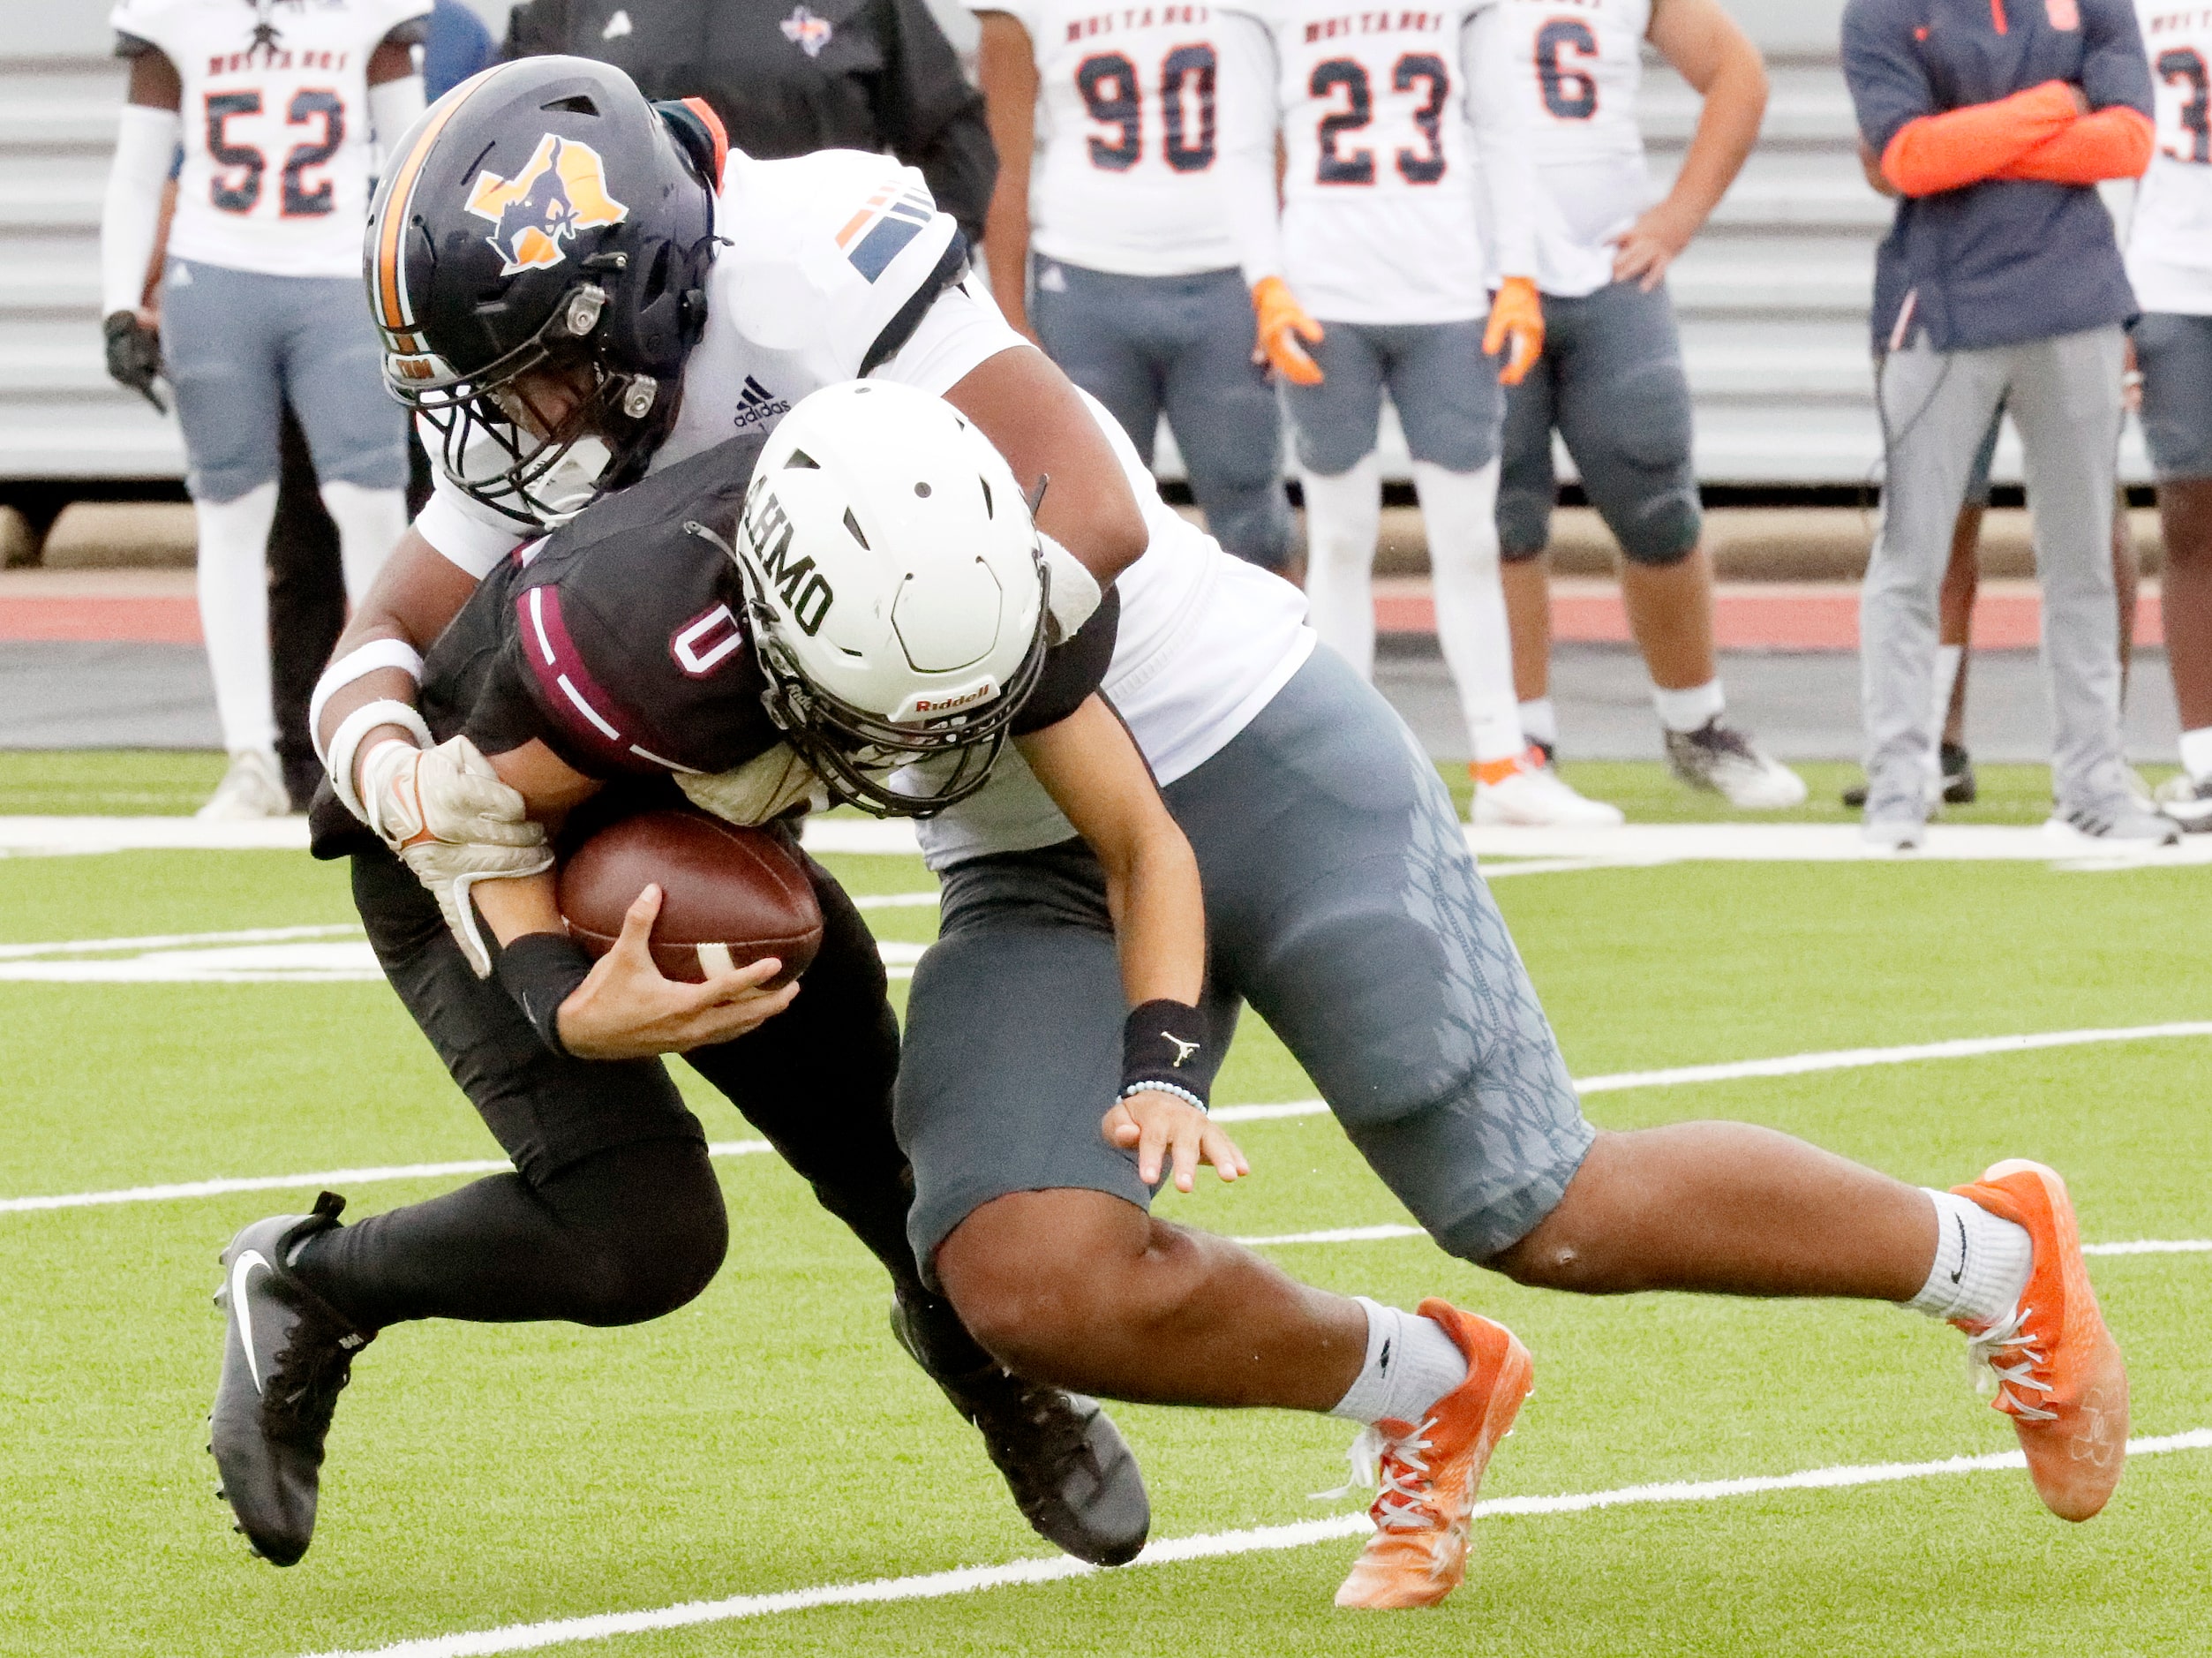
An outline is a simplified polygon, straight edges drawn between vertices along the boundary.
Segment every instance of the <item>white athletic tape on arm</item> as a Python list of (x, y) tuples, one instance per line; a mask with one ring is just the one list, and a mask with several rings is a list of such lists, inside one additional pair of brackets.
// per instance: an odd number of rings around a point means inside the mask
[(371, 640), (331, 663), (319, 680), (312, 695), (307, 723), (312, 742), (319, 757), (328, 763), (320, 734), (320, 719), (331, 697), (341, 690), (375, 671), (392, 667), (403, 672), (420, 684), (425, 667), (420, 652), (404, 640), (387, 637)]
[(414, 707), (393, 699), (381, 699), (366, 704), (347, 715), (333, 736), (327, 758), (330, 777), (337, 797), (355, 817), (369, 825), (371, 816), (358, 797), (352, 775), (357, 750), (369, 732), (381, 726), (396, 726), (413, 733), (420, 748), (434, 747), (433, 738), (420, 713)]
[(1102, 592), (1095, 576), (1067, 549), (1050, 536), (1039, 530), (1038, 538), (1043, 561), (1050, 577), (1050, 610), (1062, 639), (1072, 637), (1091, 618), (1102, 600)]

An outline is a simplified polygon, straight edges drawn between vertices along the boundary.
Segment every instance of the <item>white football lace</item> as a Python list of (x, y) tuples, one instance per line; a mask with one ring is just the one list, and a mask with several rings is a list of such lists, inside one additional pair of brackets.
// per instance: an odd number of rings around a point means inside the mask
[(1314, 1501), (1342, 1498), (1354, 1490), (1373, 1488), (1377, 1493), (1370, 1511), (1380, 1529), (1421, 1529), (1434, 1526), (1433, 1493), (1424, 1453), (1433, 1449), (1426, 1436), (1437, 1419), (1430, 1418), (1404, 1437), (1391, 1437), (1377, 1426), (1366, 1427), (1348, 1450), (1349, 1476), (1345, 1485), (1313, 1495)]
[[(2047, 1362), (2046, 1355), (2035, 1349), (2026, 1326), (2034, 1308), (2017, 1302), (2012, 1313), (1980, 1333), (1969, 1335), (1967, 1363), (1979, 1391), (1997, 1393), (2011, 1407), (2009, 1413), (2026, 1421), (2056, 1421), (2057, 1413), (2029, 1403), (2027, 1389), (2048, 1395), (2053, 1385), (2035, 1376), (2034, 1368)], [(2013, 1391), (2008, 1395), (2003, 1390), (2009, 1386)]]

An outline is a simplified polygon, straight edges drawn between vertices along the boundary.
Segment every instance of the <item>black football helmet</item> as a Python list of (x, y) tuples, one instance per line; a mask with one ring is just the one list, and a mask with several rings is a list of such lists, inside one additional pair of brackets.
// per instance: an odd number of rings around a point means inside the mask
[[(395, 146), (371, 211), (364, 260), (372, 309), (384, 343), (387, 388), (439, 433), (442, 470), (467, 494), (527, 526), (559, 524), (603, 492), (636, 478), (676, 416), (681, 366), (704, 326), (716, 192), (727, 140), (704, 105), (651, 105), (621, 69), (578, 57), (542, 56), (494, 66), (439, 99)], [(572, 408), (552, 422), (539, 417), (517, 385), (522, 375), (543, 368), (562, 373), (580, 394)]]

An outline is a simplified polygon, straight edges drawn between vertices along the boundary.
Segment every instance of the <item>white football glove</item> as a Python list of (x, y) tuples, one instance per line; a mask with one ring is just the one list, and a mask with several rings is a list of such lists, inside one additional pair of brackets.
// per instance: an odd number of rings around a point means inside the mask
[(786, 743), (779, 742), (767, 751), (732, 771), (715, 774), (678, 774), (676, 780), (687, 797), (698, 808), (734, 824), (752, 827), (772, 820), (803, 801), (817, 810), (828, 806), (828, 792), (820, 779)]
[(445, 920), (478, 978), (491, 976), (492, 960), (470, 901), (470, 891), (478, 880), (532, 877), (551, 868), (554, 861), (542, 826), (527, 819), (523, 796), (499, 779), (490, 763), (464, 735), (425, 750), (393, 738), (372, 750), (359, 766), (359, 792), (369, 825), (403, 859), (436, 900)]

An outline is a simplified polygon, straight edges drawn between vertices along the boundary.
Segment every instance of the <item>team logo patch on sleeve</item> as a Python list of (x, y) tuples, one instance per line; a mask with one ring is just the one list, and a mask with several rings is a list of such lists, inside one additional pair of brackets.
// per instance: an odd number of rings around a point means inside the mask
[(607, 192), (603, 159), (590, 145), (546, 133), (520, 175), (509, 181), (487, 170), (479, 174), (465, 204), (467, 211), (495, 226), (486, 240), (505, 260), (501, 275), (559, 265), (567, 257), (563, 245), (577, 230), (622, 222), (629, 209)]
[(935, 214), (934, 203), (927, 192), (892, 183), (877, 192), (837, 235), (837, 245), (869, 283), (873, 283), (898, 254), (930, 222)]
[(780, 28), (787, 40), (801, 48), (809, 58), (817, 57), (833, 38), (833, 26), (830, 21), (811, 12), (803, 4), (794, 7), (794, 12), (781, 22)]

